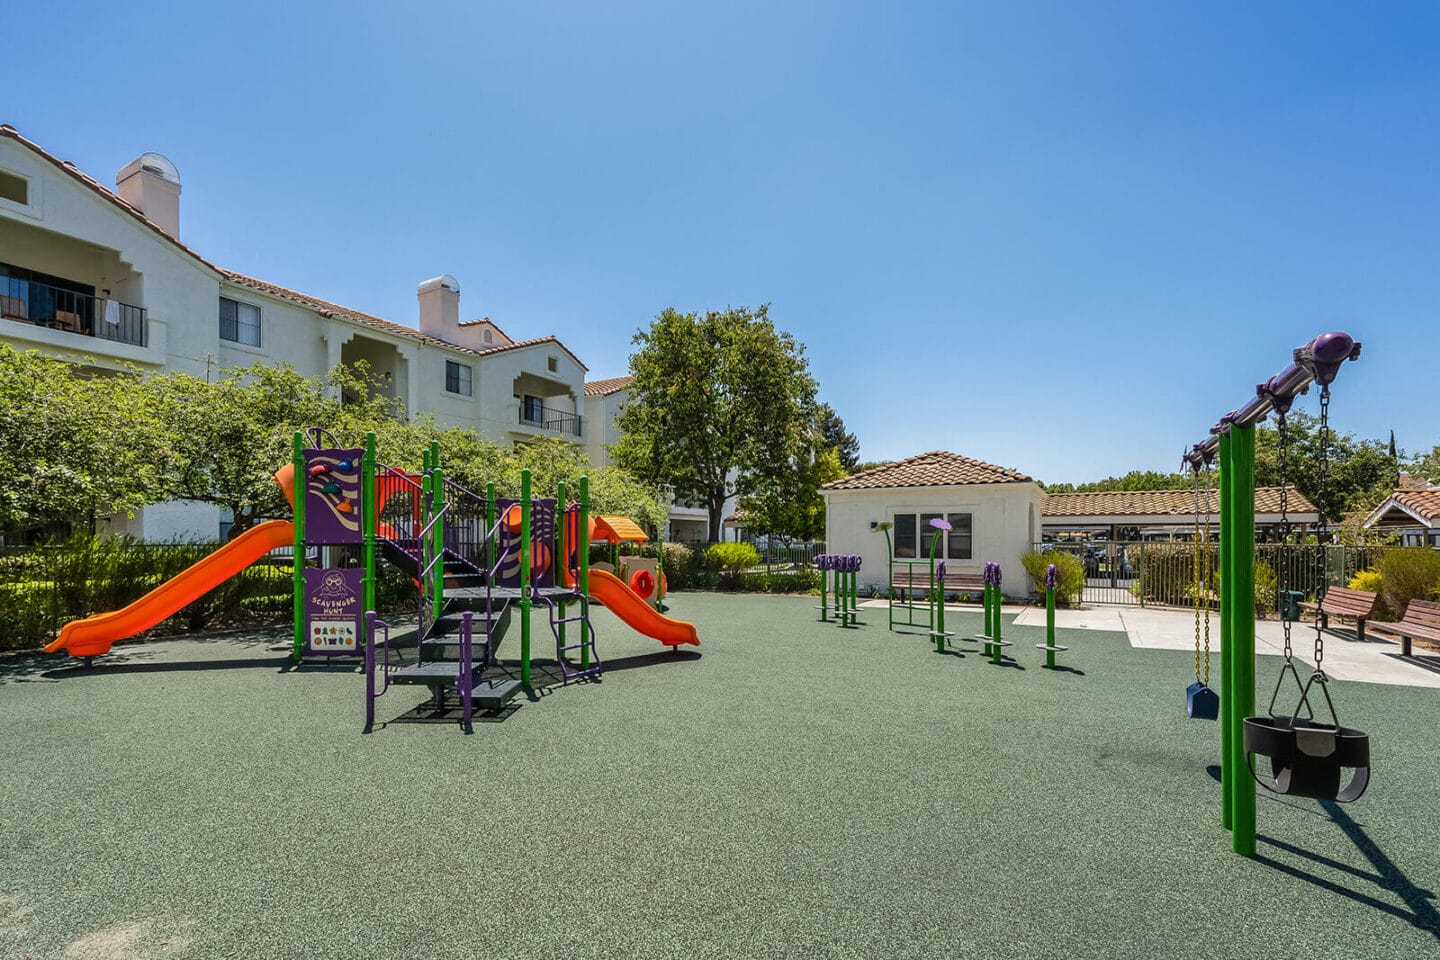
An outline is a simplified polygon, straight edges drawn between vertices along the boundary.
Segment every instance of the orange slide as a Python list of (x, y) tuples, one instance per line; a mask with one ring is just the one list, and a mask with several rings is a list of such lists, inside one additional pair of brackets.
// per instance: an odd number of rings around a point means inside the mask
[(589, 575), (589, 593), (631, 628), (668, 646), (677, 646), (683, 644), (700, 644), (694, 624), (665, 617), (627, 586), (622, 580), (604, 571), (590, 570)]
[(74, 657), (98, 656), (108, 652), (114, 642), (128, 638), (153, 626), (199, 598), (276, 548), (294, 545), (294, 527), (290, 520), (274, 520), (257, 525), (121, 610), (96, 615), (66, 624), (57, 639), (44, 648), (49, 652), (66, 650)]

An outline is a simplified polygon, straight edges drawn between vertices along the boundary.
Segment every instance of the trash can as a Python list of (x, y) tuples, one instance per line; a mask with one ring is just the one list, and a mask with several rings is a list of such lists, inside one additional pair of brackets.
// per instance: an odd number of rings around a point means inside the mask
[(1288, 590), (1279, 592), (1279, 601), (1280, 613), (1283, 620), (1294, 622), (1300, 620), (1300, 603), (1303, 599), (1304, 592), (1296, 590)]

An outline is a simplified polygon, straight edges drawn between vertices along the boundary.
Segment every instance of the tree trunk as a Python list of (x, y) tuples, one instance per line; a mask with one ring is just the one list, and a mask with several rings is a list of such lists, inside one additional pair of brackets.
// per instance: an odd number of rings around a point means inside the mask
[(723, 510), (726, 497), (724, 487), (712, 488), (707, 503), (709, 518), (709, 531), (708, 542), (713, 544), (721, 541), (723, 533)]

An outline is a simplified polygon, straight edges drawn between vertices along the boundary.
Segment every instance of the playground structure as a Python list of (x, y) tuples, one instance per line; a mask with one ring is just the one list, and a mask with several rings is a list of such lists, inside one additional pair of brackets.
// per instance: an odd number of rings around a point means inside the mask
[(663, 541), (656, 541), (659, 547), (656, 558), (620, 553), (620, 544), (649, 542), (649, 536), (629, 516), (600, 515), (590, 518), (590, 542), (591, 546), (608, 545), (610, 560), (591, 564), (592, 575), (597, 571), (609, 574), (622, 581), (638, 596), (646, 600), (652, 600), (656, 612), (663, 612), (663, 598), (668, 589), (663, 567)]
[(1003, 663), (1005, 647), (1013, 645), (1011, 641), (1004, 640), (1002, 634), (1001, 604), (1003, 600), (1001, 570), (998, 563), (988, 562), (985, 565), (985, 586), (983, 595), (984, 613), (984, 633), (973, 638), (981, 643), (983, 653), (991, 657), (992, 661), (997, 664)]
[[(821, 577), (820, 597), (822, 602), (815, 607), (820, 611), (820, 622), (829, 622), (829, 614), (833, 611), (839, 624), (843, 627), (854, 627), (859, 625), (858, 588), (858, 576), (861, 566), (861, 557), (857, 555), (821, 554), (814, 557), (814, 564)], [(833, 594), (834, 600), (833, 608), (829, 602), (829, 597)]]
[[(361, 448), (342, 447), (330, 432), (318, 428), (294, 434), (291, 460), (274, 477), (294, 509), (294, 519), (261, 523), (123, 609), (74, 621), (45, 649), (87, 658), (107, 653), (112, 644), (148, 629), (278, 548), (293, 550), (293, 659), (364, 657), (367, 724), (373, 722), (374, 701), (394, 684), (429, 686), (438, 708), (455, 692), (467, 727), (474, 709), (496, 709), (533, 683), (531, 612), (536, 603), (545, 607), (563, 684), (598, 676), (603, 667), (595, 647), (589, 604), (596, 599), (630, 627), (671, 647), (700, 643), (693, 625), (663, 616), (619, 578), (588, 568), (591, 532), (613, 533), (622, 519), (589, 516), (588, 477), (579, 478), (579, 500), (569, 503), (563, 483), (552, 500), (532, 498), (530, 471), (522, 471), (519, 499), (498, 498), (493, 482), (479, 496), (444, 476), (437, 443), (424, 452), (420, 474), (379, 463), (372, 433)], [(392, 662), (388, 624), (374, 614), (378, 563), (382, 558), (405, 573), (417, 588), (417, 662)], [(518, 676), (511, 677), (496, 652), (519, 613)]]
[[(1232, 833), (1232, 850), (1249, 858), (1256, 854), (1256, 784), (1277, 793), (1343, 802), (1359, 799), (1369, 782), (1369, 737), (1361, 731), (1340, 725), (1323, 668), (1323, 635), (1318, 608), (1326, 581), (1322, 578), (1314, 625), (1316, 667), (1308, 682), (1302, 685), (1291, 653), (1289, 620), (1285, 620), (1285, 659), (1266, 716), (1255, 716), (1255, 613), (1254, 562), (1255, 426), (1274, 411), (1279, 425), (1281, 477), (1284, 484), (1286, 446), (1285, 419), (1295, 399), (1317, 383), (1320, 389), (1321, 480), (1324, 484), (1324, 446), (1328, 438), (1330, 387), (1344, 363), (1359, 358), (1361, 345), (1343, 331), (1323, 334), (1294, 350), (1292, 363), (1256, 388), (1256, 395), (1244, 406), (1223, 416), (1205, 439), (1185, 453), (1182, 468), (1199, 473), (1219, 455), (1220, 543), (1221, 689), (1219, 697), (1221, 736), (1222, 825)], [(1274, 712), (1286, 677), (1293, 678), (1299, 694), (1293, 712)], [(1316, 721), (1311, 696), (1319, 690), (1333, 722)], [(1271, 774), (1265, 776), (1255, 769), (1255, 754), (1271, 758)], [(1323, 504), (1317, 538), (1322, 545), (1326, 536)], [(1343, 771), (1353, 770), (1349, 783), (1342, 786)]]

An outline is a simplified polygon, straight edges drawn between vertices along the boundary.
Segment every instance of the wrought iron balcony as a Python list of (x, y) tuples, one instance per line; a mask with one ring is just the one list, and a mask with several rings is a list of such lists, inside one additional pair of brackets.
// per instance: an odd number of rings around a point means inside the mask
[(521, 404), (519, 411), (519, 420), (520, 424), (578, 437), (581, 436), (582, 418), (578, 415), (545, 407), (539, 404), (527, 401)]
[(141, 346), (147, 346), (147, 322), (144, 308), (35, 281), (0, 275), (0, 317), (13, 321), (24, 322), (81, 335)]

